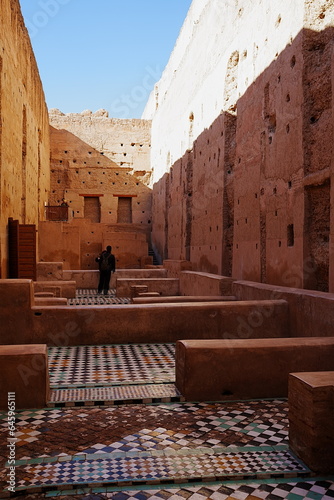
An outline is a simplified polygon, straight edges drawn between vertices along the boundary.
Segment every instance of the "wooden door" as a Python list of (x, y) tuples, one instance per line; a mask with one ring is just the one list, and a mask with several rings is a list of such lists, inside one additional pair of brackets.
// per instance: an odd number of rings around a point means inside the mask
[(8, 244), (9, 254), (9, 278), (29, 279), (36, 280), (36, 227), (32, 224), (19, 224), (17, 220), (10, 218), (8, 222), (9, 246)]

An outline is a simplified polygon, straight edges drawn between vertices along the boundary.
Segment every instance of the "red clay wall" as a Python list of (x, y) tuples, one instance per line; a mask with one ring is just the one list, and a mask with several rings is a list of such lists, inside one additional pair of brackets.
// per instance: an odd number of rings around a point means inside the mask
[[(304, 8), (304, 27), (271, 62), (249, 86), (242, 81), (244, 62), (255, 54), (233, 53), (227, 67), (225, 83), (226, 100), (232, 103), (236, 87), (245, 87), (227, 111), (223, 112), (195, 140), (192, 147), (154, 184), (153, 197), (154, 214), (153, 239), (156, 248), (164, 259), (189, 259), (194, 270), (219, 274), (252, 281), (326, 291), (334, 291), (334, 263), (329, 241), (334, 229), (330, 210), (333, 200), (331, 184), (332, 172), (333, 115), (332, 110), (333, 63), (332, 48), (333, 29), (329, 25), (333, 13), (324, 2), (305, 2)], [(284, 18), (279, 19), (276, 23), (284, 22)]]
[(49, 134), (48, 113), (40, 77), (27, 31), (25, 27), (18, 0), (2, 0), (1, 5), (0, 38), (0, 222), (0, 277), (5, 278), (7, 274), (8, 260), (8, 216), (16, 219), (22, 224), (36, 224), (44, 218), (44, 205), (47, 200), (50, 180), (49, 173)]

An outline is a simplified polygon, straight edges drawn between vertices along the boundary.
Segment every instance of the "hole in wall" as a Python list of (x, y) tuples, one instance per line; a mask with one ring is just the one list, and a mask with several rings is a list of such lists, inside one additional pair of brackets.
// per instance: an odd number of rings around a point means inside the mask
[(290, 61), (290, 65), (292, 69), (294, 67), (296, 63), (296, 59), (295, 55), (293, 55)]
[(287, 227), (287, 246), (290, 247), (294, 246), (294, 226), (293, 224), (289, 224)]
[(233, 392), (229, 391), (231, 390), (226, 389), (222, 392), (222, 396), (232, 396), (233, 394)]

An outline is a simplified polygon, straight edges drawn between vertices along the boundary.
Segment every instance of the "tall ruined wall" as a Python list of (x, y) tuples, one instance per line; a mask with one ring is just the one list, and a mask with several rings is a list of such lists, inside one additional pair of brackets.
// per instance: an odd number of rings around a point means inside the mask
[[(149, 185), (150, 181), (151, 166), (150, 162), (151, 140), (151, 120), (108, 118), (108, 112), (104, 110), (100, 110), (94, 113), (88, 110), (78, 114), (64, 114), (60, 111), (56, 109), (50, 109), (50, 125), (56, 129), (67, 131), (118, 165), (118, 167), (130, 168), (133, 173), (142, 180), (145, 184)], [(62, 154), (56, 144), (51, 144), (51, 156)]]
[(49, 132), (48, 115), (42, 86), (29, 38), (22, 17), (18, 0), (0, 0), (1, 19), (0, 26), (0, 204), (0, 277), (7, 277), (8, 254), (8, 245), (7, 226), (8, 217), (18, 219), (20, 223), (37, 224), (39, 220), (44, 218), (44, 205), (48, 198), (49, 184)]
[(199, 270), (219, 273), (256, 281), (324, 290), (334, 289), (334, 270), (330, 248), (330, 218), (332, 162), (332, 86), (333, 60), (332, 51), (334, 8), (331, 1), (272, 2), (268, 0), (251, 2), (245, 0), (224, 2), (194, 0), (169, 63), (151, 98), (155, 100), (155, 113), (151, 101), (144, 116), (152, 117), (152, 165), (154, 170), (153, 221), (153, 242), (162, 258), (188, 258)]
[(68, 222), (60, 224), (56, 222), (44, 223), (40, 233), (39, 244), (42, 260), (61, 260), (65, 269), (88, 269), (96, 267), (94, 257), (100, 252), (106, 242), (113, 246), (120, 267), (139, 267), (142, 257), (148, 256), (147, 244), (150, 238), (152, 211), (152, 192), (149, 186), (151, 175), (149, 159), (150, 147), (150, 122), (142, 120), (125, 120), (109, 119), (106, 112), (102, 110), (93, 114), (89, 110), (79, 114), (64, 115), (59, 110), (50, 110), (51, 166), (51, 189), (49, 205), (58, 207), (64, 198), (68, 205)]

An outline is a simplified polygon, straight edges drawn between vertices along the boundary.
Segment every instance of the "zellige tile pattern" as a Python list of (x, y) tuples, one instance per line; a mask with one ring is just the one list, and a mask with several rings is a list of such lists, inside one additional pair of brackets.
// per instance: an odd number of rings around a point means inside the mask
[(49, 347), (49, 366), (51, 387), (68, 387), (102, 385), (153, 383), (166, 383), (175, 381), (175, 344), (136, 344), (124, 345), (117, 345), (84, 346), (64, 347)]

